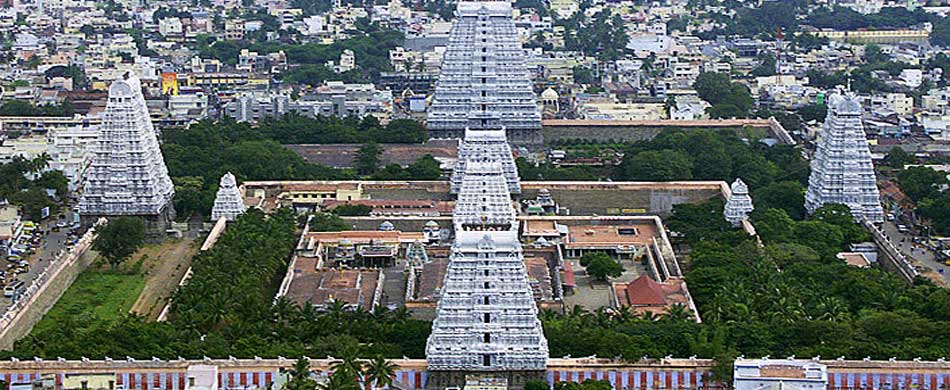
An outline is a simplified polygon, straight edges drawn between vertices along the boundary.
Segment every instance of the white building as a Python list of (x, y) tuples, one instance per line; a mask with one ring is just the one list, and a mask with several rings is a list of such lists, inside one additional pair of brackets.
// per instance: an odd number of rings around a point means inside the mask
[(861, 118), (862, 108), (856, 96), (851, 92), (844, 93), (838, 92), (828, 97), (828, 114), (823, 128), (818, 137), (817, 148), (811, 162), (812, 170), (805, 199), (805, 206), (809, 213), (813, 213), (824, 204), (837, 203), (849, 206), (855, 219), (860, 221), (883, 222), (883, 212), (870, 152)]
[(734, 367), (734, 380), (733, 389), (738, 390), (825, 390), (828, 385), (828, 373), (825, 365), (810, 361), (755, 359), (740, 359), (735, 360)]
[(62, 130), (50, 131), (50, 137), (49, 154), (51, 158), (50, 169), (61, 171), (68, 180), (68, 187), (71, 192), (76, 191), (82, 187), (84, 177), (91, 163), (93, 149), (99, 136), (99, 126), (75, 126)]
[(510, 140), (527, 143), (540, 143), (541, 114), (537, 106), (525, 57), (512, 16), (511, 2), (499, 1), (471, 1), (458, 3), (456, 22), (452, 28), (427, 119), (427, 127), (433, 138), (462, 138), (466, 129), (506, 129)]
[(236, 180), (234, 175), (229, 172), (221, 177), (213, 208), (211, 217), (212, 221), (216, 221), (222, 217), (229, 221), (233, 221), (239, 216), (245, 212), (245, 206), (239, 191)]
[(540, 371), (545, 369), (548, 356), (548, 347), (537, 315), (538, 311), (527, 277), (521, 245), (518, 239), (518, 225), (502, 166), (496, 162), (468, 161), (453, 215), (455, 237), (442, 291), (426, 348), (427, 367), (429, 371)]
[(500, 164), (510, 193), (521, 194), (520, 181), (510, 145), (507, 142), (504, 130), (470, 130), (466, 129), (465, 136), (459, 148), (457, 161), (451, 179), (451, 193), (456, 194), (461, 190), (466, 170), (466, 166), (470, 161), (495, 162)]
[(85, 223), (90, 223), (102, 216), (130, 215), (144, 217), (149, 231), (163, 233), (174, 216), (172, 201), (174, 189), (162, 157), (156, 134), (149, 116), (139, 79), (131, 73), (126, 73), (122, 79), (113, 82), (109, 89), (109, 95), (100, 132), (93, 154), (92, 163), (86, 178), (86, 183), (79, 207), (79, 212)]
[(184, 31), (182, 21), (177, 17), (170, 17), (159, 20), (159, 33), (164, 37), (181, 37)]
[(735, 227), (740, 226), (743, 220), (747, 218), (749, 213), (751, 213), (754, 209), (747, 185), (739, 177), (731, 184), (731, 190), (724, 207), (724, 216), (725, 220), (731, 223)]

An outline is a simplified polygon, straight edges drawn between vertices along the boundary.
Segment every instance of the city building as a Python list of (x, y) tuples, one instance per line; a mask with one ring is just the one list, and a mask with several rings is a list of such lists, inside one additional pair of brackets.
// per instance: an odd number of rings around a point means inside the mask
[(245, 212), (245, 207), (236, 182), (235, 176), (229, 172), (224, 175), (220, 178), (219, 186), (214, 203), (211, 217), (214, 222), (223, 217), (228, 221), (232, 221)]
[(817, 143), (817, 149), (811, 161), (811, 173), (805, 199), (805, 206), (809, 213), (813, 213), (824, 204), (833, 203), (846, 204), (857, 221), (882, 222), (884, 217), (869, 148), (861, 119), (862, 109), (857, 97), (850, 92), (838, 92), (828, 97), (828, 112), (823, 129), (819, 135)]
[(457, 19), (452, 28), (432, 102), (427, 115), (427, 128), (433, 138), (462, 138), (466, 129), (506, 129), (509, 138), (513, 143), (541, 144), (540, 122), (541, 115), (537, 105), (524, 55), (512, 16), (512, 8), (510, 2), (494, 1), (459, 2), (456, 13)]
[(393, 92), (376, 90), (373, 84), (349, 84), (337, 81), (328, 82), (294, 101), (289, 94), (246, 93), (223, 105), (222, 110), (224, 115), (243, 122), (255, 122), (267, 117), (278, 117), (291, 112), (307, 117), (328, 116), (346, 117), (351, 116), (363, 117), (369, 115), (376, 117), (382, 123), (388, 123), (393, 112)]
[(174, 218), (172, 200), (174, 189), (166, 168), (142, 92), (139, 78), (127, 72), (122, 79), (113, 82), (109, 89), (109, 96), (100, 133), (94, 148), (92, 162), (86, 177), (86, 183), (79, 207), (79, 211), (84, 224), (89, 224), (104, 216), (140, 216), (146, 223), (147, 230), (152, 234), (163, 234)]

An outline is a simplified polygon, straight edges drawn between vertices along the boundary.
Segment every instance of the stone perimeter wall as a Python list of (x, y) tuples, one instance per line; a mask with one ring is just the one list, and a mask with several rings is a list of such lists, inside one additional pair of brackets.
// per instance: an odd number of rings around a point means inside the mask
[(15, 341), (27, 335), (32, 329), (54, 305), (83, 270), (96, 259), (96, 255), (89, 249), (95, 236), (94, 228), (90, 228), (74, 247), (52, 263), (45, 272), (46, 277), (39, 277), (33, 280), (39, 281), (34, 292), (24, 299), (19, 305), (9, 318), (5, 316), (0, 323), (0, 349), (11, 349)]
[(546, 143), (568, 140), (588, 140), (600, 142), (619, 141), (630, 142), (646, 140), (650, 140), (666, 129), (714, 129), (727, 129), (762, 132), (764, 136), (775, 138), (781, 143), (786, 144), (796, 143), (789, 134), (773, 117), (769, 119), (740, 119), (677, 121), (670, 120), (656, 121), (605, 121), (583, 120), (543, 120), (542, 132)]

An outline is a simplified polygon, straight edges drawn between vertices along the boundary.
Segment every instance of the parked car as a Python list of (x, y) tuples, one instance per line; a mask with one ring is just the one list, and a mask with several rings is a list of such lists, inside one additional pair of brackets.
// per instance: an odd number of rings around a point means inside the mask
[(4, 297), (11, 298), (22, 293), (25, 285), (24, 281), (18, 280), (14, 280), (7, 284), (4, 288)]

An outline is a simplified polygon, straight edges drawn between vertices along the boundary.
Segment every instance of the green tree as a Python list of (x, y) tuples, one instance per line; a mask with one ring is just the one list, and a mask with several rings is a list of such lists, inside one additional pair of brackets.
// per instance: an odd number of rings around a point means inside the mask
[(184, 176), (182, 177), (174, 177), (173, 182), (175, 191), (173, 201), (177, 216), (184, 220), (195, 215), (207, 215), (211, 205), (207, 196), (210, 192), (204, 191), (204, 178), (199, 176)]
[(372, 211), (372, 207), (367, 205), (357, 204), (343, 204), (333, 208), (332, 211), (333, 214), (341, 216), (369, 216)]
[(118, 217), (110, 219), (105, 225), (99, 227), (92, 248), (107, 260), (113, 270), (120, 264), (128, 259), (144, 244), (145, 236), (145, 226), (143, 222), (140, 218), (130, 217)]
[(929, 198), (934, 198), (939, 192), (942, 186), (948, 184), (947, 175), (928, 167), (910, 167), (898, 173), (897, 177), (901, 190), (908, 196), (916, 202)]
[(888, 153), (883, 162), (888, 166), (895, 169), (902, 169), (904, 165), (911, 164), (915, 162), (914, 156), (908, 153), (902, 148), (898, 146), (891, 149)]
[(549, 390), (550, 388), (548, 382), (543, 380), (528, 380), (525, 384), (525, 390)]
[(32, 184), (40, 188), (54, 190), (58, 196), (63, 197), (69, 193), (68, 186), (69, 182), (65, 175), (60, 171), (53, 170), (44, 172)]
[(798, 220), (803, 219), (806, 213), (804, 206), (804, 193), (805, 189), (800, 182), (792, 181), (782, 181), (772, 183), (751, 192), (756, 205), (756, 209), (767, 210), (772, 208), (784, 210), (791, 218)]
[(659, 181), (690, 180), (692, 176), (693, 164), (689, 156), (682, 152), (670, 149), (643, 151), (629, 157), (625, 157), (620, 167), (621, 176), (628, 180)]
[(393, 383), (396, 372), (398, 367), (379, 354), (365, 364), (366, 379), (371, 383), (374, 389), (379, 388), (390, 387)]
[(382, 152), (382, 148), (374, 142), (370, 142), (364, 144), (358, 151), (354, 161), (357, 172), (362, 175), (371, 175), (377, 171)]
[(588, 275), (598, 280), (605, 281), (610, 277), (617, 277), (621, 276), (624, 270), (622, 265), (605, 253), (599, 252), (590, 252), (583, 255), (580, 260), (580, 264), (586, 268)]
[(293, 367), (289, 372), (290, 380), (286, 383), (285, 388), (288, 390), (312, 390), (316, 389), (317, 385), (316, 381), (311, 376), (309, 360), (305, 358), (300, 358), (295, 363)]

